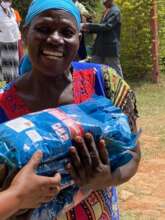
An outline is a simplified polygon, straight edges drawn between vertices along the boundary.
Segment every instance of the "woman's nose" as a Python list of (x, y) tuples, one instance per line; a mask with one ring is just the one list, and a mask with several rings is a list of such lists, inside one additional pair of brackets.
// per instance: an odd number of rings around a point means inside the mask
[(62, 36), (61, 35), (58, 31), (54, 31), (54, 32), (50, 34), (48, 38), (48, 42), (54, 44), (63, 44), (64, 41)]

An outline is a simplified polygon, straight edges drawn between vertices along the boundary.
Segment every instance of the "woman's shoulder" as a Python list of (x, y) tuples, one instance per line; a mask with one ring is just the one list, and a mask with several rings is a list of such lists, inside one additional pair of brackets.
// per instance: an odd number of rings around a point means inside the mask
[(136, 123), (136, 120), (138, 116), (138, 112), (137, 107), (136, 97), (134, 92), (129, 85), (122, 77), (117, 74), (115, 70), (107, 66), (103, 65), (103, 74), (105, 86), (105, 92), (107, 97), (111, 99), (114, 104), (115, 105), (121, 108), (121, 109), (124, 113), (128, 115), (128, 117), (131, 128), (134, 128)]
[(126, 95), (131, 89), (127, 82), (118, 74), (117, 73), (114, 69), (106, 65), (101, 65), (103, 77), (104, 79), (105, 88), (106, 96), (111, 99), (114, 103), (115, 105), (120, 106), (122, 101), (122, 100), (126, 98)]

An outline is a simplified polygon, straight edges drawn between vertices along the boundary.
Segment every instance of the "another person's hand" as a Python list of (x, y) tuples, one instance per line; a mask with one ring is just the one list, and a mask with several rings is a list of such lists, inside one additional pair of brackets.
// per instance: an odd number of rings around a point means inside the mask
[(79, 136), (74, 139), (75, 145), (75, 146), (70, 148), (70, 153), (71, 161), (72, 162), (67, 165), (67, 169), (75, 181), (82, 189), (86, 190), (90, 189), (95, 190), (101, 189), (107, 187), (107, 176), (108, 178), (108, 185), (111, 185), (111, 171), (108, 159), (108, 153), (106, 149), (104, 140), (100, 140), (97, 146), (92, 135), (90, 133), (86, 133), (84, 137), (84, 138), (79, 137)]
[(80, 28), (81, 31), (85, 32), (89, 32), (89, 27), (88, 23), (81, 23)]
[(49, 177), (41, 176), (37, 175), (35, 171), (39, 164), (41, 160), (42, 156), (42, 152), (38, 151), (33, 156), (26, 166), (17, 174), (13, 180), (9, 189), (7, 190), (10, 190), (14, 192), (17, 199), (20, 203), (19, 209), (27, 209), (39, 207), (42, 203), (45, 203), (53, 199), (60, 191), (60, 185), (61, 177), (59, 173), (55, 174), (55, 176), (53, 177)]

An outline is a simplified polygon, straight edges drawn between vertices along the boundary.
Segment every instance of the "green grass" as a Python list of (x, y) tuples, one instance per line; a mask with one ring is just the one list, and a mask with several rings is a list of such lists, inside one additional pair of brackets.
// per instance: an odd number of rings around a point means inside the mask
[(165, 112), (165, 75), (162, 75), (159, 84), (155, 84), (150, 81), (146, 82), (140, 81), (131, 83), (132, 88), (135, 90), (137, 98), (138, 106), (139, 111), (141, 116), (149, 116), (147, 117), (159, 115)]
[(141, 124), (141, 125), (143, 129), (144, 129), (146, 133), (155, 136), (155, 135), (159, 137), (160, 139), (160, 144), (164, 146), (165, 136), (165, 86), (165, 75), (161, 75), (161, 80), (159, 84), (154, 84), (151, 82), (139, 82), (135, 85), (136, 84), (132, 84), (133, 87), (135, 91), (137, 98), (137, 103), (139, 111), (139, 113), (141, 121), (145, 121), (147, 123)]

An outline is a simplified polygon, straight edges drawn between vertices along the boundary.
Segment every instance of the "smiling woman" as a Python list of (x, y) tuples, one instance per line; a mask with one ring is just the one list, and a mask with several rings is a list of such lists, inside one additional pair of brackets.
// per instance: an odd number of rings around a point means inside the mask
[(78, 28), (75, 20), (73, 16), (67, 12), (59, 10), (48, 10), (35, 17), (30, 26), (29, 25), (25, 27), (26, 37), (26, 42), (28, 46), (28, 50), (29, 56), (33, 66), (38, 70), (50, 76), (53, 74), (53, 76), (62, 74), (69, 66), (71, 62), (74, 58), (79, 46), (79, 39), (80, 35), (77, 30)]
[[(25, 34), (25, 39), (28, 50), (28, 54), (31, 64), (31, 68), (14, 82), (8, 85), (1, 91), (0, 102), (0, 116), (1, 122), (9, 120), (28, 113), (55, 107), (62, 105), (73, 103), (77, 104), (89, 99), (95, 94), (100, 95), (105, 95), (112, 100), (115, 105), (119, 106), (122, 110), (128, 114), (130, 125), (132, 130), (136, 130), (136, 112), (134, 95), (127, 84), (116, 74), (114, 70), (106, 66), (91, 64), (72, 63), (73, 60), (77, 53), (81, 36), (80, 29), (80, 15), (72, 0), (33, 0), (26, 18), (24, 30)], [(67, 170), (80, 188), (79, 195), (91, 188), (93, 191), (87, 198), (82, 201), (78, 197), (72, 209), (64, 210), (62, 215), (56, 216), (53, 215), (53, 202), (47, 203), (36, 209), (28, 219), (33, 220), (41, 220), (66, 219), (77, 220), (81, 219), (85, 220), (110, 219), (115, 220), (119, 219), (119, 215), (117, 201), (116, 186), (127, 181), (136, 173), (139, 163), (140, 151), (138, 146), (131, 152), (132, 158), (128, 163), (118, 168), (112, 173), (109, 167), (108, 158), (105, 143), (102, 139), (96, 143), (91, 133), (86, 133), (83, 137), (77, 136), (73, 138), (73, 146), (70, 147), (69, 153), (71, 161), (67, 166)], [(27, 216), (24, 215), (18, 219), (25, 220)], [(57, 196), (61, 196), (62, 191)]]

